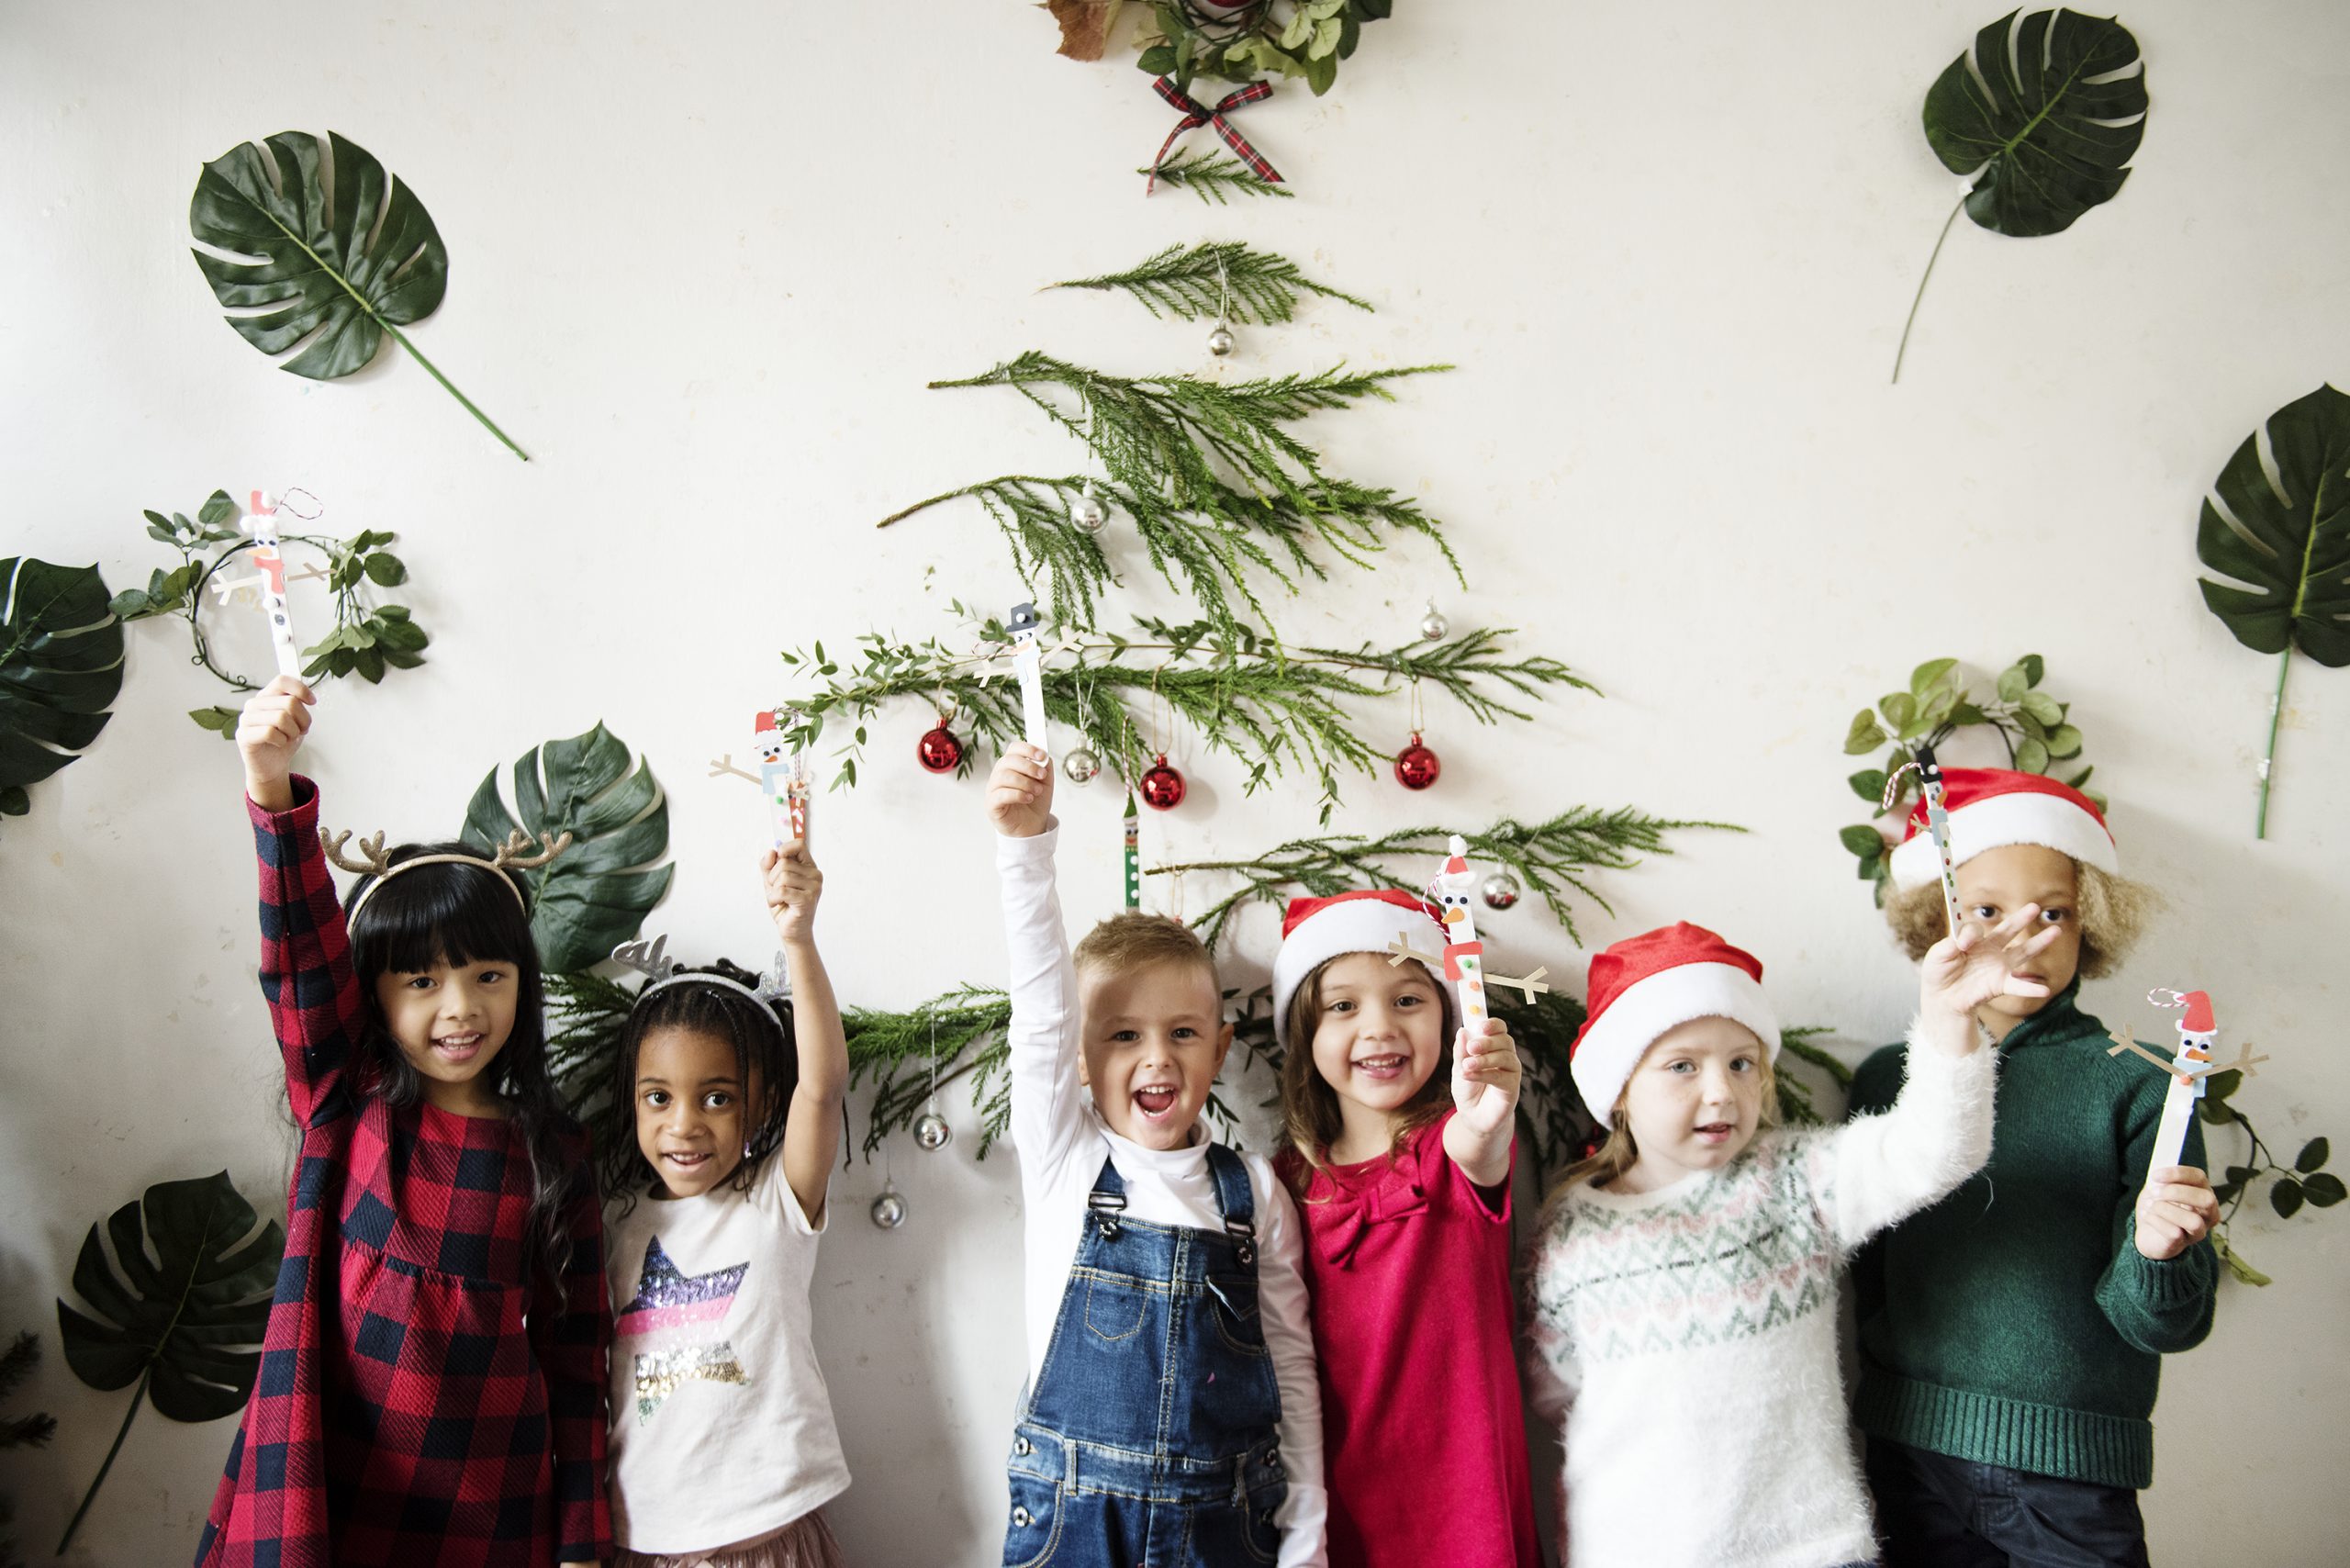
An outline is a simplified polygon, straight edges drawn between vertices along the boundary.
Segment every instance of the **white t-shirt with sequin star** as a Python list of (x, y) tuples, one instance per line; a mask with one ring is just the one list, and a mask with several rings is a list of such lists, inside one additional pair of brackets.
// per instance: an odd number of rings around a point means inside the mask
[(767, 1160), (745, 1193), (724, 1188), (691, 1199), (639, 1199), (606, 1224), (607, 1270), (614, 1322), (610, 1366), (610, 1488), (617, 1542), (636, 1552), (672, 1555), (712, 1551), (778, 1531), (837, 1495), (850, 1484), (827, 1391), (811, 1345), (810, 1292), (819, 1239), (783, 1174), (780, 1152)]

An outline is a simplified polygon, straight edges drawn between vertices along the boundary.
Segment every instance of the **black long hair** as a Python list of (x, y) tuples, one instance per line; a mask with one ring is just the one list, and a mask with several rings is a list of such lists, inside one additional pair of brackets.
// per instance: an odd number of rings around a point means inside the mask
[[(547, 1069), (543, 974), (527, 913), (506, 872), (455, 861), (423, 866), (384, 879), (350, 926), (352, 960), (374, 1025), (363, 1041), (358, 1085), (397, 1106), (413, 1105), (422, 1095), (422, 1079), (392, 1040), (375, 1000), (375, 980), (385, 973), (413, 973), (443, 962), (453, 967), (488, 960), (513, 965), (519, 980), (515, 1021), (507, 1041), (488, 1067), (489, 1085), (503, 1100), (532, 1166), (532, 1198), (524, 1233), (531, 1273), (551, 1283), (561, 1281), (576, 1242), (569, 1216), (576, 1199), (590, 1190), (591, 1172), (565, 1147), (581, 1130), (563, 1106)], [(387, 855), (390, 865), (430, 854), (479, 855), (477, 848), (458, 843), (402, 844)], [(369, 876), (354, 885), (346, 904), (346, 917), (377, 879)]]
[[(746, 1151), (727, 1183), (734, 1191), (748, 1191), (764, 1164), (780, 1147), (799, 1074), (791, 1005), (787, 998), (766, 1002), (722, 985), (696, 984), (687, 978), (642, 998), (632, 1013), (616, 1055), (607, 1125), (599, 1129), (597, 1163), (603, 1192), (623, 1215), (658, 1177), (641, 1151), (635, 1124), (635, 1081), (642, 1042), (657, 1028), (677, 1028), (725, 1040), (733, 1049), (737, 1077), (748, 1096), (755, 1083), (759, 1096), (751, 1105)], [(722, 977), (755, 991), (762, 977), (722, 958), (710, 966), (680, 972)]]

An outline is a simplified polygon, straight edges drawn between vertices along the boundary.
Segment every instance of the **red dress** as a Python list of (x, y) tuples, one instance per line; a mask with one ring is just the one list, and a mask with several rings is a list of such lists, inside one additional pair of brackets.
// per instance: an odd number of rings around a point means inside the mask
[[(394, 1110), (346, 1070), (368, 1017), (348, 955), (345, 925), (317, 839), (316, 788), (297, 777), (295, 807), (279, 814), (252, 807), (261, 872), (262, 983), (285, 1058), (289, 1100), (302, 1138), (289, 1193), (286, 1249), (265, 1332), (260, 1371), (207, 1522), (196, 1562), (301, 1568), (435, 1564), (450, 1568), (550, 1568), (560, 1562), (606, 1560), (612, 1551), (605, 1483), (606, 1355), (611, 1331), (603, 1280), (600, 1212), (589, 1182), (571, 1215), (573, 1247), (557, 1300), (531, 1300), (523, 1232), (533, 1187), (528, 1152), (507, 1120), (462, 1117), (422, 1103)], [(565, 1151), (585, 1169), (587, 1140), (575, 1136)]]
[[(1441, 1139), (1451, 1114), (1415, 1135), (1395, 1157), (1315, 1170), (1297, 1208), (1307, 1237), (1304, 1255), (1321, 1388), (1329, 1508), (1328, 1559), (1333, 1568), (1539, 1568), (1516, 1352), (1507, 1184), (1488, 1201), (1444, 1151)], [(1286, 1152), (1276, 1164), (1291, 1182), (1305, 1162)]]

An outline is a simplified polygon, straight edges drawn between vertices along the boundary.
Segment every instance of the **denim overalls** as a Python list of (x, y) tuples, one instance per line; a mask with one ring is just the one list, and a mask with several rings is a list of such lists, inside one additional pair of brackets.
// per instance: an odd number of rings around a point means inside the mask
[(1272, 1517), (1288, 1491), (1278, 1455), (1279, 1386), (1259, 1318), (1253, 1196), (1239, 1155), (1213, 1142), (1205, 1151), (1225, 1226), (1222, 1232), (1125, 1220), (1125, 1183), (1105, 1157), (1039, 1376), (1018, 1422), (1008, 1468), (1012, 1506), (1002, 1562), (1010, 1568), (1216, 1568), (1277, 1560), (1280, 1537)]

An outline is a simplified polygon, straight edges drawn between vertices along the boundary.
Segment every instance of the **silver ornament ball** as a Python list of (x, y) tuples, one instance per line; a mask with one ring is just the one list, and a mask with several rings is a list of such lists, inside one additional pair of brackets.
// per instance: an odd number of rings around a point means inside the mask
[(1063, 771), (1071, 781), (1080, 785), (1089, 784), (1101, 771), (1102, 764), (1098, 755), (1087, 747), (1081, 745), (1066, 754), (1063, 764)]
[(953, 1138), (953, 1128), (946, 1118), (934, 1111), (930, 1111), (918, 1117), (913, 1126), (913, 1135), (918, 1147), (926, 1151), (934, 1152), (946, 1147)]
[(1521, 884), (1513, 875), (1505, 871), (1497, 871), (1486, 879), (1481, 889), (1483, 901), (1488, 907), (1496, 911), (1506, 911), (1518, 902), (1522, 893)]
[(1225, 357), (1233, 353), (1237, 345), (1236, 336), (1227, 325), (1220, 322), (1214, 327), (1207, 337), (1206, 345), (1209, 353), (1215, 357)]
[(1432, 642), (1442, 641), (1449, 633), (1449, 622), (1442, 614), (1431, 604), (1419, 625), (1420, 635), (1426, 640)]
[(886, 1189), (874, 1200), (870, 1209), (871, 1221), (878, 1229), (892, 1230), (901, 1226), (907, 1216), (907, 1208), (903, 1198), (893, 1189)]
[(1089, 488), (1074, 498), (1070, 504), (1069, 516), (1071, 524), (1088, 535), (1097, 533), (1106, 525), (1109, 515), (1107, 506)]

